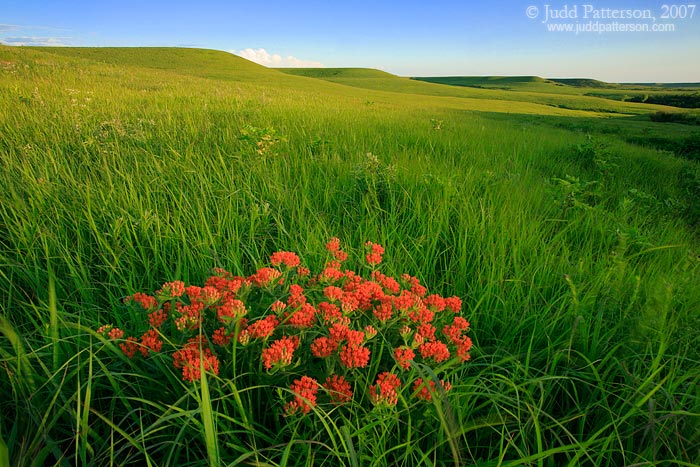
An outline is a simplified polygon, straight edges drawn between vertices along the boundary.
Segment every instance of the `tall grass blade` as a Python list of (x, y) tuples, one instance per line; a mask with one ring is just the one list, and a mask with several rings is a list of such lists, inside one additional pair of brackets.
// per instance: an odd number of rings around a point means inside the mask
[(214, 411), (212, 405), (207, 378), (207, 374), (204, 365), (204, 358), (200, 358), (201, 384), (200, 410), (202, 419), (203, 433), (207, 453), (210, 467), (219, 467), (221, 463), (217, 438)]

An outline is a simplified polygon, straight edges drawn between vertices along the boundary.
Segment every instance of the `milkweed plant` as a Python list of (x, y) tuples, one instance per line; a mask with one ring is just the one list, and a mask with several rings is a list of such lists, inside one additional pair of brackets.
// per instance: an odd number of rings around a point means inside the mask
[(273, 409), (281, 417), (302, 417), (319, 405), (331, 407), (353, 403), (367, 406), (393, 408), (401, 399), (430, 402), (434, 397), (445, 397), (450, 390), (449, 373), (470, 359), (472, 341), (468, 334), (469, 324), (462, 314), (462, 300), (457, 296), (447, 297), (429, 293), (417, 278), (404, 274), (396, 279), (380, 272), (384, 249), (380, 244), (366, 242), (361, 267), (365, 276), (348, 267), (348, 254), (342, 249), (338, 238), (332, 238), (326, 245), (328, 260), (321, 271), (314, 273), (302, 265), (297, 253), (280, 251), (270, 255), (269, 264), (247, 277), (236, 276), (223, 269), (215, 269), (202, 286), (186, 284), (180, 281), (167, 282), (153, 294), (135, 292), (123, 301), (143, 317), (131, 332), (108, 324), (100, 327), (96, 332), (131, 359), (164, 359), (185, 382), (195, 384), (206, 375), (223, 379), (225, 370), (244, 366), (260, 377), (272, 377), (287, 391), (278, 391), (280, 399)]

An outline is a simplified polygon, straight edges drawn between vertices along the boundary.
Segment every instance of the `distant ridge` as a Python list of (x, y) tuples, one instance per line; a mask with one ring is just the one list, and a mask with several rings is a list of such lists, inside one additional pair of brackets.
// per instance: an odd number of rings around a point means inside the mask
[(285, 73), (300, 76), (310, 77), (323, 79), (334, 78), (380, 78), (395, 77), (397, 76), (377, 69), (367, 68), (275, 68)]
[(550, 81), (538, 76), (447, 76), (443, 77), (412, 77), (413, 80), (457, 86), (474, 87), (488, 86), (493, 87), (500, 85), (506, 86), (508, 85), (528, 83), (546, 83)]
[(412, 77), (413, 80), (456, 86), (483, 88), (495, 88), (508, 89), (513, 85), (536, 84), (548, 84), (558, 86), (568, 86), (577, 88), (600, 89), (612, 89), (641, 87), (663, 89), (700, 88), (700, 82), (694, 83), (690, 82), (686, 83), (612, 83), (589, 78), (544, 78), (537, 76), (446, 76), (442, 77)]
[(685, 88), (700, 88), (700, 82), (692, 82), (682, 83), (677, 83), (621, 83), (622, 85), (627, 86), (657, 87), (662, 88), (670, 88), (674, 89)]
[(614, 88), (619, 86), (616, 84), (610, 83), (598, 80), (586, 78), (553, 78), (548, 81), (576, 87), (597, 88)]

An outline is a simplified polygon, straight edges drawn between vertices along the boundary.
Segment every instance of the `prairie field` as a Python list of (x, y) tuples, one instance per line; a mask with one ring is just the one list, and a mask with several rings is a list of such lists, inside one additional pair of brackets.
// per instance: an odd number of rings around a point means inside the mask
[[(471, 79), (432, 82), (366, 69), (269, 69), (222, 51), (170, 48), (45, 48), (0, 46), (0, 466), (216, 465), (297, 466), (700, 466), (700, 114), (694, 109), (626, 100), (624, 95), (697, 95), (698, 90), (537, 80)], [(193, 381), (184, 380), (169, 354), (129, 358), (116, 340), (97, 332), (102, 325), (133, 331), (149, 321), (144, 311), (124, 303), (138, 292), (153, 294), (168, 282), (202, 285), (217, 267), (244, 278), (269, 265), (273, 252), (295, 252), (310, 271), (324, 270), (331, 238), (338, 238), (361, 272), (366, 241), (384, 246), (380, 272), (390, 277), (411, 276), (435, 295), (460, 298), (473, 345), (468, 359), (430, 368), (414, 363), (401, 374), (402, 383), (435, 370), (452, 387), (419, 404), (410, 387), (399, 390), (395, 402), (377, 405), (360, 377), (353, 389), (357, 399), (342, 407), (320, 403), (302, 416), (280, 416), (292, 379), (322, 367), (322, 359), (296, 359), (287, 375), (264, 370), (236, 338), (222, 351), (233, 360)], [(373, 360), (382, 350), (382, 332), (375, 339), (367, 384), (385, 369)]]

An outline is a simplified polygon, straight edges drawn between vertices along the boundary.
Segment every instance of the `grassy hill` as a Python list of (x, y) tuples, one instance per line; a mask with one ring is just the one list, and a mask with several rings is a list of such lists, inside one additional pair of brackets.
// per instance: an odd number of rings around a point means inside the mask
[[(506, 105), (513, 109), (526, 108), (533, 104), (539, 104), (555, 108), (589, 112), (610, 116), (616, 114), (637, 115), (657, 111), (669, 111), (674, 109), (660, 105), (647, 105), (617, 101), (586, 95), (586, 89), (563, 85), (537, 77), (465, 78), (414, 78), (406, 78), (375, 70), (345, 69), (332, 69), (331, 73), (317, 67), (309, 69), (279, 69), (286, 73), (304, 76), (360, 88), (426, 96), (462, 98), (466, 104), (471, 99), (482, 99), (486, 101), (509, 101)], [(485, 111), (487, 103), (483, 102), (472, 105)], [(547, 110), (539, 109), (536, 113), (547, 114)], [(560, 116), (564, 113), (554, 112)]]
[(53, 56), (60, 56), (72, 59), (82, 59), (89, 63), (106, 64), (122, 67), (132, 67), (158, 70), (185, 75), (220, 80), (251, 81), (258, 80), (274, 72), (265, 67), (223, 51), (183, 48), (162, 48), (158, 47), (146, 48), (112, 47), (89, 48), (77, 47), (39, 47), (31, 49)]
[(490, 86), (491, 87), (503, 87), (511, 85), (529, 84), (534, 83), (540, 84), (553, 82), (537, 76), (487, 76), (483, 77), (479, 76), (472, 77), (460, 76), (454, 76), (452, 77), (414, 77), (413, 79), (420, 81), (457, 86), (478, 87)]
[[(534, 92), (545, 94), (561, 94), (603, 98), (618, 101), (651, 104), (660, 104), (673, 107), (690, 108), (700, 108), (700, 100), (697, 96), (700, 92), (700, 83), (676, 83), (643, 85), (639, 84), (626, 84), (608, 83), (592, 79), (547, 79), (529, 76), (497, 77), (457, 77), (436, 77), (412, 78), (416, 80), (446, 85), (498, 90)], [(624, 112), (632, 112), (629, 108)]]
[[(0, 465), (376, 465), (694, 465), (700, 457), (696, 434), (700, 431), (700, 208), (700, 171), (696, 157), (699, 126), (659, 119), (658, 110), (693, 116), (683, 109), (550, 91), (487, 89), (429, 83), (364, 69), (273, 70), (223, 52), (160, 48), (0, 48), (0, 395)], [(432, 351), (453, 333), (441, 320), (457, 323), (449, 307), (439, 311), (441, 297), (458, 297), (474, 345), (468, 361)], [(336, 236), (349, 256), (338, 278), (333, 271), (305, 280), (302, 271), (278, 265), (279, 278), (266, 269), (274, 252), (298, 252), (301, 264), (317, 274), (333, 259), (326, 244)], [(261, 352), (291, 334), (304, 339), (287, 364), (266, 369)], [(286, 411), (303, 376), (315, 379), (305, 390), (318, 403), (306, 413)], [(352, 380), (350, 402), (335, 406), (326, 376)], [(175, 280), (201, 287), (213, 273), (216, 291), (192, 288), (181, 298), (169, 298)], [(277, 312), (270, 336), (252, 335), (252, 324)], [(308, 343), (322, 337), (339, 348), (323, 358)], [(380, 265), (367, 262), (368, 240), (386, 248)], [(508, 86), (580, 89), (529, 78)], [(346, 353), (369, 349), (369, 364), (349, 367)], [(292, 319), (302, 308), (313, 317), (311, 328)], [(394, 375), (396, 397), (376, 392)], [(357, 284), (358, 275), (377, 281), (369, 294)], [(415, 353), (407, 369), (399, 362), (397, 350)], [(303, 280), (302, 292), (293, 296), (284, 287)], [(154, 314), (146, 292), (169, 318)], [(390, 298), (393, 277), (404, 295)], [(182, 371), (207, 373), (190, 383)], [(204, 363), (219, 357), (218, 374)], [(211, 321), (197, 320), (197, 303)], [(108, 324), (112, 337), (96, 331)]]
[(276, 69), (285, 73), (299, 76), (303, 76), (328, 80), (347, 79), (391, 79), (397, 76), (380, 70), (365, 68), (278, 68)]

